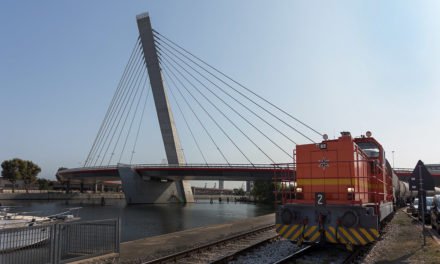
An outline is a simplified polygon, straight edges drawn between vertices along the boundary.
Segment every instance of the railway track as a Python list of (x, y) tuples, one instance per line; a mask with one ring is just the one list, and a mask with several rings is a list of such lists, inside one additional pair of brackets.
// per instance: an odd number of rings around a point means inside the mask
[(181, 264), (190, 263), (192, 264), (197, 263), (226, 263), (231, 260), (236, 256), (277, 239), (279, 237), (274, 230), (275, 225), (270, 225), (237, 235), (231, 236), (216, 242), (210, 243), (191, 249), (179, 252), (146, 262), (143, 264), (172, 263), (177, 263)]
[[(198, 247), (168, 255), (163, 257), (148, 261), (142, 263), (147, 264), (167, 263), (190, 264), (204, 263), (217, 264), (228, 263), (235, 260), (249, 252), (252, 254), (259, 250), (264, 249), (265, 245), (276, 242), (280, 239), (274, 229), (274, 225), (271, 225), (236, 235), (231, 236), (216, 242), (206, 244)], [(294, 252), (287, 256), (269, 263), (276, 264), (295, 263), (295, 261), (301, 259), (313, 258), (314, 253), (321, 255), (321, 260), (327, 258), (324, 256), (334, 254), (334, 247), (319, 248), (321, 247), (307, 245), (298, 249)], [(348, 264), (357, 262), (359, 257), (366, 251), (360, 247), (351, 252), (343, 251), (345, 253), (338, 253), (339, 257), (337, 263), (341, 263)], [(322, 253), (327, 251), (329, 253)]]
[[(303, 257), (308, 257), (306, 256), (312, 254), (318, 250), (323, 250), (332, 251), (335, 249), (333, 248), (327, 248), (323, 249), (316, 246), (314, 246), (308, 245), (279, 260), (272, 263), (273, 264), (280, 264), (295, 263), (295, 262)], [(363, 253), (363, 250), (360, 246), (359, 248), (355, 248), (351, 253), (347, 253), (344, 257), (344, 255), (341, 256), (341, 263), (343, 264), (347, 264), (356, 263), (357, 258)]]
[(271, 264), (282, 264), (292, 262), (296, 260), (298, 258), (312, 251), (313, 247), (310, 245), (307, 246), (296, 251), (290, 255), (280, 260), (274, 262)]

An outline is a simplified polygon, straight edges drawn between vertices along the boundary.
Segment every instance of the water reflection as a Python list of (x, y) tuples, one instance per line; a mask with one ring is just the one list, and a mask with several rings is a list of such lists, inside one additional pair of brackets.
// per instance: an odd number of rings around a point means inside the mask
[(183, 205), (178, 204), (160, 205), (126, 205), (124, 200), (117, 200), (115, 201), (106, 201), (106, 206), (88, 204), (75, 201), (2, 201), (3, 206), (18, 206), (15, 211), (30, 212), (35, 215), (48, 215), (58, 213), (69, 208), (77, 206), (82, 206), (78, 213), (82, 220), (93, 220), (115, 218), (121, 218), (122, 222), (121, 238), (122, 242), (136, 239), (169, 233), (197, 227), (219, 224), (240, 219), (248, 218), (266, 214), (273, 212), (273, 208), (270, 206), (236, 203), (232, 202), (228, 203), (224, 202), (219, 204), (217, 200), (211, 205), (208, 200), (198, 200), (196, 203)]

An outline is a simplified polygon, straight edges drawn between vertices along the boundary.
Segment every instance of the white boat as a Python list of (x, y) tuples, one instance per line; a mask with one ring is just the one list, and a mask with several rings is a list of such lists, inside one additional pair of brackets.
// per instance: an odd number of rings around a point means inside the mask
[(62, 213), (54, 215), (42, 217), (39, 216), (25, 215), (18, 213), (8, 213), (9, 208), (0, 210), (0, 252), (6, 252), (37, 245), (47, 242), (50, 238), (50, 234), (53, 224), (67, 221), (71, 221), (79, 219), (72, 214), (69, 214), (72, 209)]

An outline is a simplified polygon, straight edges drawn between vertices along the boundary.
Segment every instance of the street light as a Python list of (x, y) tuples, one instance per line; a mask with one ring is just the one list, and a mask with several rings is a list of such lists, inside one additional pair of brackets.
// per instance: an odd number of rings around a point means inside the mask
[(393, 149), (392, 153), (393, 165), (393, 169), (394, 167), (394, 153), (395, 151)]

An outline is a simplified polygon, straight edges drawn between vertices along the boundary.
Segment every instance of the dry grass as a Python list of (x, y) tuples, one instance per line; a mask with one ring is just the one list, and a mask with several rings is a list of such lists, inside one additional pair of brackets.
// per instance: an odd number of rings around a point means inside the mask
[(386, 226), (387, 231), (376, 244), (365, 259), (363, 263), (440, 263), (440, 247), (430, 236), (428, 232), (426, 234), (426, 246), (423, 246), (423, 241), (422, 226), (403, 212), (399, 210), (395, 215), (392, 221)]

